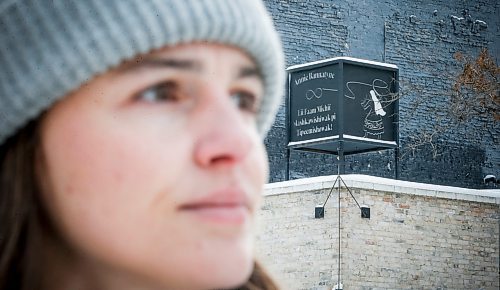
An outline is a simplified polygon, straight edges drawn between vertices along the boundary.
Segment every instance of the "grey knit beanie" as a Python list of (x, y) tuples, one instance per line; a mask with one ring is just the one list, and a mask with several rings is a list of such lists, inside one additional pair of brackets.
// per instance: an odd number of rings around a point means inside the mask
[(0, 144), (13, 135), (30, 120), (35, 118), (59, 99), (100, 73), (104, 72), (126, 60), (160, 47), (196, 41), (207, 41), (237, 46), (254, 58), (264, 78), (264, 100), (258, 116), (258, 127), (263, 137), (271, 125), (280, 102), (284, 81), (284, 68), (281, 44), (270, 18), (261, 0), (1, 0), (0, 5)]

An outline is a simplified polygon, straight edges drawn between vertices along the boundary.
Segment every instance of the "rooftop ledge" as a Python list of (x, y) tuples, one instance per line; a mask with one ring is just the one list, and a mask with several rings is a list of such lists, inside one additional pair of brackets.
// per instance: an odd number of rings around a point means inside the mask
[[(354, 188), (399, 193), (409, 194), (456, 200), (461, 200), (486, 203), (491, 203), (500, 204), (500, 189), (486, 190), (471, 189), (447, 186), (420, 183), (356, 174), (348, 174), (341, 177), (349, 187)], [(332, 187), (337, 175), (332, 175), (328, 176), (323, 176), (286, 181), (266, 184), (264, 188), (264, 196), (278, 195), (296, 192), (309, 191), (327, 189)]]

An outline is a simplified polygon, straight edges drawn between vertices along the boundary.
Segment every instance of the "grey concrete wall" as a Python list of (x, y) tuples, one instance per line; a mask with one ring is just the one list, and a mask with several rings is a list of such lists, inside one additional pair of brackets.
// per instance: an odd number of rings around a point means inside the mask
[[(341, 253), (341, 280), (345, 290), (358, 289), (500, 289), (500, 275), (499, 241), (500, 233), (500, 189), (495, 193), (482, 190), (467, 190), (459, 188), (437, 186), (358, 175), (347, 175), (343, 178), (359, 203), (370, 207), (371, 219), (361, 219), (358, 207), (344, 187), (341, 191)], [(338, 239), (338, 224), (339, 210), (337, 188), (332, 194), (325, 207), (324, 219), (314, 219), (314, 206), (324, 203), (336, 176), (329, 176), (275, 183), (268, 185), (259, 218), (257, 251), (261, 260), (283, 285), (283, 289), (330, 290), (337, 282), (339, 252)]]
[[(500, 2), (495, 0), (473, 1), (388, 0), (384, 1), (362, 0), (335, 1), (325, 0), (267, 0), (266, 4), (270, 10), (282, 37), (288, 66), (339, 56), (348, 56), (396, 64), (400, 69), (401, 92), (405, 92), (400, 101), (400, 136), (402, 149), (411, 141), (411, 136), (432, 128), (443, 114), (448, 105), (453, 76), (457, 74), (460, 65), (453, 59), (453, 53), (462, 52), (467, 55), (476, 56), (482, 48), (488, 48), (498, 63), (500, 52)], [(394, 178), (398, 169), (400, 179), (414, 181), (474, 188), (485, 188), (483, 177), (490, 173), (500, 178), (500, 122), (476, 118), (465, 124), (449, 128), (433, 142), (438, 146), (434, 153), (430, 146), (424, 146), (411, 154), (400, 154), (397, 162), (394, 150), (363, 154), (347, 158), (347, 172)], [(283, 103), (273, 127), (266, 141), (271, 167), (271, 182), (286, 180), (287, 159), (284, 96)], [(335, 157), (294, 151), (290, 155), (290, 179), (336, 173)], [(447, 123), (446, 118), (440, 122)]]

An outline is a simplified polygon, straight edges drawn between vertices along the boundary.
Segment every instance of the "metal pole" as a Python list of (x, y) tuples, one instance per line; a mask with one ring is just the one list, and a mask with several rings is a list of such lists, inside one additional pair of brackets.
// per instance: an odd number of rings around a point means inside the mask
[(285, 179), (287, 182), (290, 178), (290, 150), (292, 149), (287, 148), (286, 151), (286, 162), (285, 175)]
[(344, 144), (342, 140), (340, 140), (338, 146), (337, 151), (338, 149), (338, 175), (343, 174), (345, 174), (345, 163), (344, 148)]
[(286, 139), (287, 144), (286, 147), (286, 153), (285, 151), (286, 157), (285, 179), (287, 182), (290, 178), (290, 162), (291, 150), (289, 146), (288, 145), (290, 141), (291, 131), (290, 133), (291, 128), (290, 123), (290, 93), (291, 75), (292, 74), (288, 73), (288, 80), (285, 90), (286, 88), (285, 103), (285, 109), (286, 115), (285, 113)]
[[(341, 200), (340, 196), (341, 190), (341, 185), (339, 181), (338, 194), (338, 205), (339, 207), (338, 212), (339, 210), (338, 217), (338, 229), (339, 235), (338, 240), (339, 248), (338, 267), (338, 285), (337, 289), (340, 289), (340, 285), (341, 281), (340, 282), (341, 268)], [(340, 178), (340, 175), (337, 177)]]
[[(399, 147), (397, 147), (395, 149), (394, 155), (395, 153), (395, 179), (398, 180), (399, 180)], [(399, 146), (399, 142), (398, 145)]]
[[(338, 237), (338, 254), (339, 252), (338, 259), (338, 278), (337, 289), (340, 289), (340, 285), (341, 265), (341, 195), (340, 197), (341, 191), (341, 176), (340, 178), (341, 166), (339, 162), (338, 165), (338, 174), (337, 179), (339, 180), (338, 185)], [(339, 158), (341, 154), (343, 158), (343, 150), (339, 150)]]

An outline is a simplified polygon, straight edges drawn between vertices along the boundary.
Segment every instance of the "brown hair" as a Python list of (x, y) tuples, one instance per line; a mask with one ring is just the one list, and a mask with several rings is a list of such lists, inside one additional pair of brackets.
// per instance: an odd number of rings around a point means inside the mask
[(254, 269), (249, 280), (245, 283), (243, 287), (237, 289), (246, 290), (279, 290), (278, 286), (257, 261), (254, 268)]
[[(37, 179), (37, 161), (41, 156), (38, 151), (40, 147), (39, 121), (32, 121), (15, 135), (4, 142), (0, 147), (0, 290), (15, 290), (41, 289), (42, 275), (40, 266), (43, 258), (42, 236), (57, 240), (57, 232), (51, 222), (41, 200), (40, 183)], [(248, 281), (237, 289), (246, 290), (275, 290), (279, 289), (269, 276), (258, 263), (255, 263), (254, 271)]]
[(0, 289), (27, 289), (36, 287), (36, 279), (32, 276), (35, 259), (32, 259), (37, 251), (33, 251), (39, 244), (39, 237), (41, 224), (45, 219), (41, 217), (42, 210), (38, 208), (40, 204), (37, 199), (39, 197), (34, 164), (38, 136), (35, 122), (31, 122), (15, 136), (8, 139), (0, 148)]

